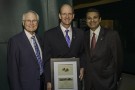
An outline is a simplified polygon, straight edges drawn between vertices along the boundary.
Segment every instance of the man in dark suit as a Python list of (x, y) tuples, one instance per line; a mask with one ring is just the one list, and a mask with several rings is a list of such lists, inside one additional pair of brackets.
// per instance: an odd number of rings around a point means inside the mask
[(44, 83), (43, 72), (43, 62), (42, 57), (41, 42), (38, 36), (35, 32), (37, 30), (39, 19), (39, 17), (37, 13), (31, 10), (23, 14), (22, 21), (23, 26), (24, 30), (20, 33), (16, 35), (11, 38), (10, 39), (8, 43), (8, 49), (7, 53), (8, 63), (8, 74), (10, 90), (43, 90), (44, 86), (43, 81)]
[(87, 58), (86, 61), (86, 67), (84, 76), (85, 86), (85, 90), (116, 90), (117, 86), (117, 82), (119, 81), (121, 73), (122, 65), (122, 51), (121, 42), (119, 36), (117, 32), (113, 30), (106, 29), (100, 26), (101, 19), (100, 14), (100, 12), (96, 9), (90, 8), (86, 14), (86, 22), (89, 28), (90, 28), (89, 30), (85, 32), (85, 49)]
[[(74, 18), (74, 12), (72, 6), (68, 4), (64, 4), (60, 7), (59, 18), (61, 20), (60, 25), (45, 32), (44, 41), (44, 51), (45, 67), (45, 72), (47, 73), (45, 78), (46, 78), (47, 85), (47, 89), (50, 90), (51, 90), (51, 83), (50, 62), (50, 58), (71, 58), (73, 57), (80, 58), (80, 64), (81, 62), (80, 69), (80, 79), (84, 78), (83, 77), (83, 69), (84, 71), (83, 65), (84, 61), (83, 57), (84, 51), (83, 44), (84, 38), (83, 31), (80, 30), (76, 28), (71, 26), (71, 23)], [(70, 44), (66, 42), (66, 35), (67, 35), (65, 30), (69, 30), (68, 33), (68, 35), (70, 39)]]

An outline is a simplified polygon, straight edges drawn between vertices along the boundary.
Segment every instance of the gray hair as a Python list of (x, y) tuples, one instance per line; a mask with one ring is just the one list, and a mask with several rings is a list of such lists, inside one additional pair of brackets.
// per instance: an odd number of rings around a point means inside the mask
[(37, 18), (38, 22), (39, 20), (39, 16), (35, 11), (31, 10), (30, 10), (26, 12), (25, 12), (22, 17), (22, 21), (26, 19), (25, 18), (26, 14), (31, 13), (35, 14)]

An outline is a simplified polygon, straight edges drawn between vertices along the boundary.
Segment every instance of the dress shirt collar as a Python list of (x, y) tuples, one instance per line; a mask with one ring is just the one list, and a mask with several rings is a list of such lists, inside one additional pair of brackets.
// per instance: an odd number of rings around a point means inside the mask
[(27, 31), (25, 29), (24, 31), (28, 39), (30, 40), (33, 35), (34, 37), (35, 35), (35, 33), (32, 35)]
[(90, 33), (91, 35), (90, 36), (94, 35), (93, 34), (94, 32), (97, 37), (99, 36), (99, 31), (100, 33), (101, 26), (100, 26), (94, 31), (93, 32), (90, 28)]
[(70, 26), (70, 27), (66, 29), (65, 26), (64, 28), (60, 22), (60, 27), (63, 33), (65, 33), (65, 30), (69, 30), (69, 32), (72, 32), (71, 25)]

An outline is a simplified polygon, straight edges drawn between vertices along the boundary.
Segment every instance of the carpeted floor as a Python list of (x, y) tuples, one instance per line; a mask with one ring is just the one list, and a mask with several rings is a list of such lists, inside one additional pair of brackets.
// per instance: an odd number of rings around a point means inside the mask
[(123, 73), (122, 75), (122, 79), (120, 83), (119, 89), (117, 90), (135, 90), (135, 75)]

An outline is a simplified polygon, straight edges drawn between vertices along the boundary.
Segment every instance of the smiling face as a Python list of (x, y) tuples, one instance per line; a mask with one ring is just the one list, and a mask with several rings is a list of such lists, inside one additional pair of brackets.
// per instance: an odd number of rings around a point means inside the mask
[(72, 7), (69, 5), (66, 4), (62, 6), (60, 10), (59, 17), (63, 26), (66, 28), (68, 28), (69, 27), (71, 23), (74, 18), (74, 15)]
[(23, 15), (23, 23), (24, 29), (30, 33), (31, 34), (32, 34), (37, 30), (38, 24), (38, 18), (37, 14), (32, 12), (29, 12)]
[(86, 22), (88, 26), (88, 28), (89, 26), (91, 30), (95, 31), (98, 27), (99, 26), (101, 21), (101, 17), (100, 17), (98, 12), (88, 12), (86, 15)]

